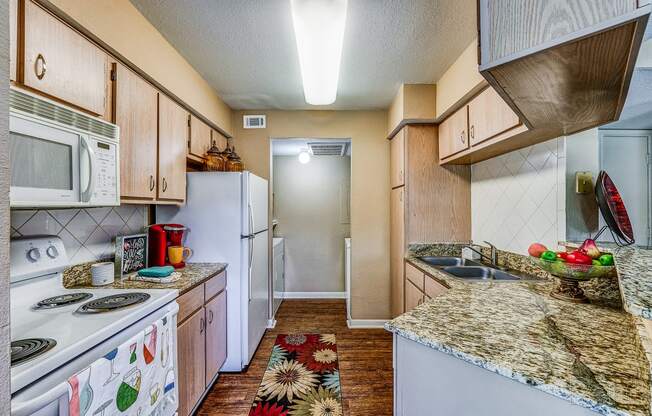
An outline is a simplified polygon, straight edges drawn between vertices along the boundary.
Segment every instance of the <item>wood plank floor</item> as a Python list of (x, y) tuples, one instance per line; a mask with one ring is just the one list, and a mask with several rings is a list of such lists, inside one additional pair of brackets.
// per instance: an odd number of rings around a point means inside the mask
[(285, 300), (278, 311), (276, 328), (267, 331), (247, 371), (242, 373), (226, 373), (221, 375), (196, 413), (201, 416), (247, 416), (265, 370), (273, 344), (277, 335), (287, 333), (336, 333), (344, 415), (349, 416), (380, 416), (392, 414), (392, 339), (391, 334), (381, 329), (347, 329), (345, 302), (341, 300)]

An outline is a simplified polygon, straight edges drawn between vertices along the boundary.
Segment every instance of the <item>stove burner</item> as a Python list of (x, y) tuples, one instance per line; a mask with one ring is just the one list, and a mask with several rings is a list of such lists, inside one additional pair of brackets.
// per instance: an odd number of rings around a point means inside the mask
[(11, 342), (11, 366), (16, 365), (47, 352), (56, 345), (56, 341), (48, 338), (31, 338), (27, 339), (23, 339), (14, 341)]
[(132, 293), (125, 293), (114, 295), (104, 297), (92, 300), (82, 305), (78, 310), (80, 313), (95, 313), (106, 312), (119, 309), (144, 302), (150, 298), (149, 294), (137, 292)]
[(93, 294), (87, 293), (83, 293), (71, 293), (52, 297), (44, 299), (40, 301), (36, 304), (36, 309), (49, 309), (67, 306), (73, 304), (81, 302), (91, 298)]

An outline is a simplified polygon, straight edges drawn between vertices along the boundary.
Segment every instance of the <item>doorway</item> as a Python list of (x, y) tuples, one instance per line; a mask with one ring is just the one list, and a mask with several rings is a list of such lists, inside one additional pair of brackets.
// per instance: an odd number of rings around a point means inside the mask
[[(599, 137), (599, 156), (600, 170), (605, 170), (615, 183), (625, 203), (634, 233), (634, 237), (638, 246), (652, 246), (652, 130), (600, 130)], [(600, 216), (600, 227), (605, 226), (604, 219)], [(606, 233), (604, 240), (612, 241), (611, 236)]]
[(273, 303), (274, 315), (284, 298), (316, 299), (321, 298), (346, 298), (347, 286), (345, 280), (345, 239), (350, 237), (351, 139), (303, 138), (272, 138), (271, 181), (273, 242), (272, 269)]

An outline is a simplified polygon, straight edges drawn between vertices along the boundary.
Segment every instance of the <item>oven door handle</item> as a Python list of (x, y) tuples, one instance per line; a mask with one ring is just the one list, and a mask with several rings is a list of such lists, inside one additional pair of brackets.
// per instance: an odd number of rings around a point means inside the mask
[(11, 416), (28, 416), (37, 412), (47, 405), (58, 402), (58, 406), (59, 414), (67, 415), (69, 413), (68, 408), (69, 404), (68, 400), (69, 392), (67, 382), (63, 382), (48, 390), (42, 394), (37, 395), (22, 402), (19, 397), (11, 400)]
[(85, 190), (82, 191), (81, 198), (81, 202), (90, 202), (95, 186), (95, 163), (96, 163), (94, 150), (92, 148), (91, 142), (88, 136), (81, 136), (81, 148), (83, 152), (87, 155), (89, 160), (88, 171), (88, 184)]

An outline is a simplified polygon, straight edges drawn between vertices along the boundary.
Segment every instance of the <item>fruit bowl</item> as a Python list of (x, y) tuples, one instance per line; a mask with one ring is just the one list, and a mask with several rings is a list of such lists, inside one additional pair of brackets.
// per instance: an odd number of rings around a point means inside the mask
[(552, 261), (530, 256), (531, 263), (544, 270), (557, 278), (559, 282), (553, 290), (551, 296), (555, 298), (577, 303), (586, 303), (588, 300), (583, 291), (579, 286), (579, 282), (601, 277), (606, 276), (614, 270), (615, 266), (611, 266), (579, 264), (560, 261)]
[(551, 261), (540, 258), (530, 257), (532, 263), (542, 269), (559, 278), (571, 279), (579, 281), (585, 281), (594, 278), (602, 277), (612, 272), (615, 266), (590, 265), (570, 263), (561, 261)]

